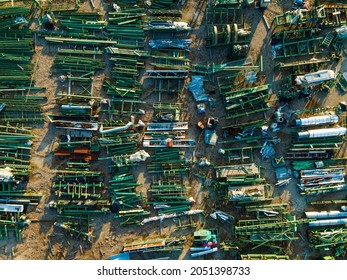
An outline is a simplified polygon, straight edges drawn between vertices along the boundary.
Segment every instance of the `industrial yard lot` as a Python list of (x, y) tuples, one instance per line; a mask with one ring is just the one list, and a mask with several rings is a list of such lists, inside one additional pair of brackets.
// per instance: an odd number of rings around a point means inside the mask
[(346, 115), (347, 67), (345, 45), (347, 34), (347, 1), (273, 1), (199, 0), (108, 0), (16, 1), (0, 1), (0, 181), (0, 260), (47, 260), (168, 259), (280, 259), (287, 260), (346, 259), (347, 229), (346, 141), (347, 129)]

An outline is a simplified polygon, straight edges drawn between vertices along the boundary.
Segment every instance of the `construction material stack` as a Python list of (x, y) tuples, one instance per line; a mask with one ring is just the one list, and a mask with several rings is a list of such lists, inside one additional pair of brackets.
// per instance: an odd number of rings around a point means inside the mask
[(21, 240), (21, 230), (30, 224), (27, 215), (39, 204), (42, 194), (31, 190), (28, 180), (31, 174), (30, 162), (34, 137), (31, 126), (41, 126), (44, 120), (41, 107), (45, 99), (42, 95), (37, 95), (38, 91), (43, 91), (43, 89), (35, 87), (34, 78), (35, 63), (32, 59), (35, 50), (33, 35), (29, 27), (29, 22), (31, 18), (31, 11), (29, 6), (19, 6), (5, 7), (1, 5), (0, 10), (0, 101), (0, 174), (1, 179), (0, 202), (0, 239), (9, 238), (9, 231), (14, 231), (17, 240)]

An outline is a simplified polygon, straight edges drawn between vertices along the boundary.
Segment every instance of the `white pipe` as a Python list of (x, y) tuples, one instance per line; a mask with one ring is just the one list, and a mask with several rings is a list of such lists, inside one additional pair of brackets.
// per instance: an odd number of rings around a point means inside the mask
[(319, 219), (330, 218), (347, 217), (347, 212), (335, 211), (325, 211), (317, 212), (313, 211), (311, 212), (305, 212), (307, 218), (312, 218)]
[(206, 251), (212, 249), (209, 247), (191, 247), (190, 250), (191, 252), (195, 252)]
[(145, 127), (145, 123), (141, 120), (138, 121), (138, 126), (141, 127)]
[(344, 218), (340, 219), (333, 219), (321, 220), (309, 222), (309, 227), (329, 226), (342, 225), (343, 225), (347, 224), (347, 218)]
[(101, 124), (100, 131), (99, 129), (100, 134), (106, 134), (114, 132), (122, 131), (127, 129), (131, 127), (133, 124), (133, 122), (128, 122), (125, 126), (117, 127), (106, 130), (103, 130), (103, 126)]
[(295, 124), (297, 125), (306, 126), (312, 125), (327, 124), (331, 124), (336, 123), (339, 121), (339, 117), (336, 115), (326, 115), (324, 116), (316, 116), (305, 118), (300, 118), (295, 120)]
[(196, 257), (209, 254), (215, 252), (219, 251), (218, 250), (218, 248), (216, 247), (214, 248), (213, 248), (209, 250), (199, 252), (195, 253), (193, 253), (192, 252), (191, 257)]
[(347, 133), (347, 129), (343, 127), (338, 127), (336, 128), (328, 128), (311, 130), (300, 132), (298, 134), (298, 138), (310, 138), (325, 137), (329, 137), (345, 135)]
[(340, 168), (334, 168), (316, 169), (311, 169), (301, 170), (301, 178), (310, 178), (325, 177), (323, 178), (332, 177), (341, 176), (345, 175), (344, 168), (344, 167)]
[(180, 214), (175, 213), (160, 215), (162, 216), (157, 216), (143, 219), (143, 220), (141, 223), (141, 225), (143, 225), (150, 222), (155, 221), (162, 220), (170, 218), (174, 218), (182, 215), (186, 215), (190, 216), (191, 215), (195, 215), (200, 214), (204, 212), (203, 210), (187, 210), (189, 211), (185, 211)]
[(24, 206), (23, 205), (11, 204), (0, 204), (0, 212), (7, 212), (18, 213), (22, 213), (24, 209)]
[(90, 109), (91, 107), (92, 106), (88, 106), (72, 105), (62, 105), (61, 108), (64, 109)]

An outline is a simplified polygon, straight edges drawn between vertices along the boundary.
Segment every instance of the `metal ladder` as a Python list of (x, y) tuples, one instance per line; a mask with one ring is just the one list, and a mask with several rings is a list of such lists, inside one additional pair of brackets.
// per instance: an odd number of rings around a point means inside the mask
[(334, 38), (334, 37), (333, 33), (328, 33), (325, 37), (321, 45), (327, 47), (329, 47)]

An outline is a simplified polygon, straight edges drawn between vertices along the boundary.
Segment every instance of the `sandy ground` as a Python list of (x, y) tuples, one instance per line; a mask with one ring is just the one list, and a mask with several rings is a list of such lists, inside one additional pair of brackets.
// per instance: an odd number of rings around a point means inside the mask
[[(47, 203), (52, 199), (51, 184), (55, 171), (63, 164), (54, 157), (52, 149), (57, 133), (56, 129), (46, 121), (43, 127), (34, 128), (35, 137), (32, 154), (31, 163), (33, 171), (28, 183), (29, 189), (42, 192), (43, 196), (40, 204), (27, 215), (34, 222), (22, 232), (22, 241), (16, 241), (12, 235), (9, 240), (0, 240), (0, 259), (32, 259), (36, 260), (47, 259), (62, 259), (66, 260), (79, 259), (106, 259), (122, 250), (124, 242), (131, 242), (149, 238), (184, 236), (187, 241), (183, 250), (169, 255), (174, 259), (190, 259), (188, 250), (192, 242), (194, 228), (176, 231), (177, 221), (164, 221), (161, 234), (157, 223), (142, 227), (121, 227), (111, 214), (93, 217), (95, 239), (93, 243), (87, 243), (65, 235), (55, 229), (53, 224), (56, 219), (56, 211), (46, 208)], [(245, 23), (252, 31), (249, 55), (256, 62), (259, 58), (259, 54), (263, 55), (264, 71), (259, 79), (267, 83), (271, 83), (274, 95), (279, 89), (278, 77), (273, 68), (274, 64), (270, 50), (272, 30), (267, 27), (274, 17), (290, 9), (292, 3), (282, 0), (274, 0), (264, 12), (252, 7), (245, 9)], [(207, 108), (206, 116), (198, 115), (196, 105), (191, 93), (184, 89), (180, 95), (175, 97), (162, 96), (162, 101), (184, 103), (183, 119), (189, 121), (190, 127), (188, 136), (196, 139), (197, 143), (193, 154), (190, 150), (185, 157), (195, 160), (206, 157), (215, 164), (227, 164), (216, 151), (226, 145), (209, 146), (204, 143), (202, 133), (195, 125), (207, 116), (218, 117), (220, 124), (217, 131), (221, 136), (221, 127), (228, 123), (224, 116), (224, 108), (221, 96), (215, 93), (217, 108)], [(205, 1), (187, 0), (183, 8), (183, 20), (191, 23), (194, 29), (191, 33), (192, 43), (188, 58), (194, 63), (205, 64), (214, 62), (222, 63), (228, 60), (225, 48), (211, 51), (205, 47), (204, 39), (207, 33), (204, 23)], [(215, 195), (208, 187), (202, 186), (201, 180), (194, 176), (195, 172), (205, 173), (207, 169), (194, 167), (191, 173), (184, 181), (191, 187), (190, 194), (195, 200), (194, 209), (206, 209), (206, 215), (193, 218), (199, 228), (219, 228), (221, 241), (230, 239), (230, 226), (217, 223), (207, 216), (217, 207), (223, 207), (223, 210), (237, 215), (238, 211), (231, 205), (218, 205)], [(50, 71), (57, 50), (55, 46), (48, 46), (43, 40), (38, 39), (33, 63), (37, 63), (35, 74), (35, 85), (46, 87), (47, 103), (42, 106), (46, 115), (56, 110), (55, 100), (57, 92), (65, 89), (59, 81), (58, 76)], [(276, 202), (289, 203), (291, 212), (301, 217), (306, 208), (307, 198), (299, 195), (294, 178), (289, 185), (280, 189), (270, 189)], [(288, 244), (285, 252), (292, 259), (303, 259), (318, 258), (317, 252), (309, 250), (304, 227), (300, 229), (301, 238)], [(145, 164), (141, 164), (133, 170), (135, 176), (142, 185), (141, 190), (146, 191), (151, 183), (147, 176)], [(334, 89), (328, 97), (321, 94), (316, 97), (321, 106), (335, 106), (341, 99), (339, 93)], [(269, 160), (262, 161), (256, 156), (256, 163), (263, 167), (263, 175), (271, 185), (275, 183), (274, 171)], [(158, 97), (151, 93), (151, 84), (145, 81), (142, 99), (147, 102), (143, 108), (147, 110), (152, 102), (158, 101)], [(276, 148), (278, 154), (283, 153), (290, 141), (290, 130), (283, 130), (278, 134), (283, 140)], [(107, 72), (99, 71), (94, 82), (94, 92), (98, 95), (104, 95), (101, 85)], [(235, 259), (235, 253), (222, 252), (206, 258), (227, 259)], [(94, 0), (94, 11), (103, 11), (110, 7), (104, 2)], [(297, 110), (305, 105), (306, 99), (288, 104)], [(93, 9), (87, 0), (81, 7), (80, 11), (89, 11)], [(217, 87), (216, 83), (206, 81), (205, 87), (211, 91)], [(135, 258), (153, 258), (152, 254), (147, 253), (133, 256)], [(152, 118), (152, 112), (147, 112), (143, 118), (144, 122)], [(270, 122), (273, 109), (265, 115)], [(157, 253), (155, 257), (166, 257), (166, 253)], [(342, 63), (339, 67), (346, 70), (347, 64)]]

